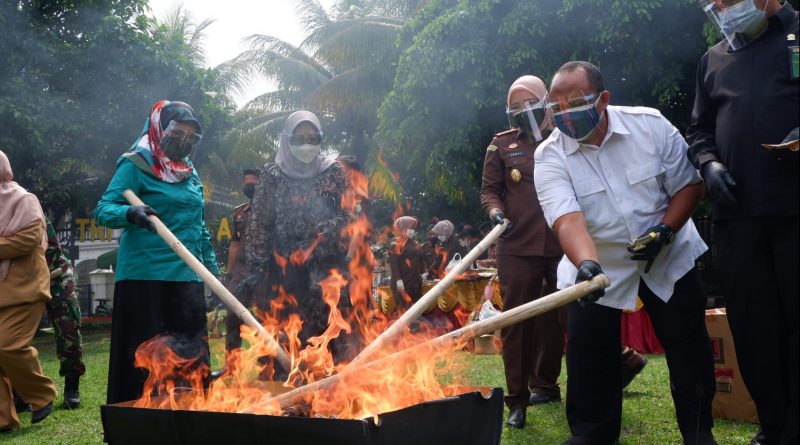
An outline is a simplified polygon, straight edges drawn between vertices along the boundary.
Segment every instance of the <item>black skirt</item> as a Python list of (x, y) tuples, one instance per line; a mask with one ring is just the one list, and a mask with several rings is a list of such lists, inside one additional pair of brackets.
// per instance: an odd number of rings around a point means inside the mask
[(207, 371), (210, 365), (205, 302), (202, 283), (186, 282), (123, 280), (116, 283), (113, 304), (112, 327), (107, 396), (108, 404), (140, 399), (148, 372), (134, 367), (135, 351), (142, 343), (157, 336), (170, 336), (169, 344), (175, 348), (177, 353), (185, 358), (199, 358), (193, 366), (205, 367), (205, 388), (209, 383)]

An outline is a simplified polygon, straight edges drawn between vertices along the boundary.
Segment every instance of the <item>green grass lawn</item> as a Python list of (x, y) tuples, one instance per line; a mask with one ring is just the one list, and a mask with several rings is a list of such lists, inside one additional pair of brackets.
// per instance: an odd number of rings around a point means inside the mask
[[(52, 414), (41, 424), (30, 425), (30, 413), (21, 414), (22, 429), (0, 436), (0, 443), (27, 445), (56, 445), (102, 444), (102, 430), (99, 407), (105, 400), (109, 335), (107, 331), (87, 331), (83, 333), (87, 373), (81, 381), (82, 406), (77, 411), (60, 410), (61, 398), (60, 394)], [(626, 444), (680, 444), (680, 436), (675, 422), (672, 401), (670, 396), (666, 363), (663, 356), (650, 356), (649, 364), (642, 373), (626, 390), (625, 395), (621, 443)], [(522, 430), (504, 428), (502, 445), (560, 444), (569, 435), (563, 402), (528, 408), (528, 425)], [(476, 386), (504, 386), (502, 362), (499, 356), (470, 356), (464, 356), (467, 363), (467, 381)], [(757, 425), (717, 419), (714, 432), (719, 444), (747, 444), (757, 430)], [(52, 335), (44, 334), (34, 340), (46, 373), (55, 379), (60, 393), (63, 387), (63, 378), (58, 377), (58, 363), (55, 354)], [(212, 340), (212, 352), (215, 364), (221, 356), (222, 348), (221, 340)], [(565, 383), (566, 375), (564, 366), (561, 381)]]

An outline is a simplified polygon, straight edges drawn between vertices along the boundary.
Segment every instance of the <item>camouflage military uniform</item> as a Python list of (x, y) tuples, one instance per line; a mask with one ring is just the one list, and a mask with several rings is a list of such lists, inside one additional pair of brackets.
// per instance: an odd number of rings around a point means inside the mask
[(51, 223), (47, 220), (47, 231), (48, 247), (45, 253), (48, 266), (51, 273), (51, 291), (52, 299), (46, 305), (47, 314), (55, 332), (57, 355), (60, 361), (59, 375), (79, 377), (85, 373), (85, 366), (83, 362), (82, 338), (80, 333), (81, 317), (79, 304), (75, 291), (77, 277), (66, 256), (58, 242), (55, 230)]

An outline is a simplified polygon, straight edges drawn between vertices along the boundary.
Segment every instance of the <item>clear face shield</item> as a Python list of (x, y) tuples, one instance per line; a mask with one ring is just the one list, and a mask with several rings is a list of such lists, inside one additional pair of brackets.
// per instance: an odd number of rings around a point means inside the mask
[(543, 139), (542, 131), (546, 126), (546, 111), (547, 97), (539, 101), (529, 100), (522, 101), (522, 104), (512, 104), (506, 111), (510, 127), (519, 129), (527, 135), (534, 141), (538, 142)]
[(553, 119), (556, 126), (564, 135), (577, 141), (582, 142), (588, 139), (601, 120), (602, 114), (598, 112), (597, 105), (600, 100), (601, 93), (585, 94), (581, 96), (569, 98), (561, 98), (548, 104), (548, 108), (553, 112)]
[(173, 161), (179, 161), (190, 155), (192, 151), (202, 140), (202, 135), (196, 132), (196, 127), (192, 124), (179, 122), (174, 120), (169, 122), (167, 128), (163, 130), (162, 136), (159, 142), (161, 149), (168, 158)]
[(738, 50), (759, 37), (767, 29), (767, 22), (765, 12), (767, 1), (763, 9), (759, 9), (755, 4), (754, 0), (697, 0), (705, 13), (721, 32), (728, 42), (732, 50)]

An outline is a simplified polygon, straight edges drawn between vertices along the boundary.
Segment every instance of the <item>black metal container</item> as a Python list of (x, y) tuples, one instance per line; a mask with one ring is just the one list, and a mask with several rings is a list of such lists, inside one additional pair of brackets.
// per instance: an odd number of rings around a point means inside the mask
[(423, 403), (392, 412), (379, 415), (377, 422), (373, 418), (354, 420), (290, 417), (199, 411), (179, 411), (138, 408), (131, 407), (132, 402), (101, 406), (102, 421), (106, 437), (110, 445), (165, 445), (236, 444), (251, 445), (264, 444), (287, 445), (390, 445), (434, 445), (499, 445), (502, 431), (503, 393), (502, 388), (468, 388), (451, 397)]

